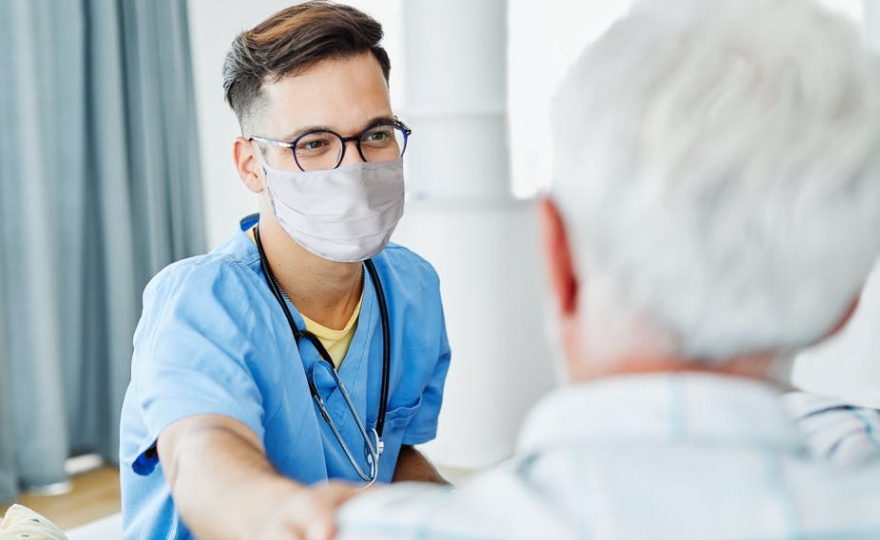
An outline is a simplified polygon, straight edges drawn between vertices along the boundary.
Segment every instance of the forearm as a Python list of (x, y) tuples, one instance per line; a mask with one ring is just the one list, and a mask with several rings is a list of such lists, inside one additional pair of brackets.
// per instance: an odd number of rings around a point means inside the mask
[(171, 474), (166, 471), (176, 506), (183, 520), (196, 537), (211, 540), (231, 540), (248, 537), (253, 531), (248, 524), (251, 518), (258, 519), (261, 512), (268, 511), (277, 501), (297, 496), (297, 492), (305, 491), (306, 487), (277, 475), (259, 446), (235, 433), (220, 427), (200, 427), (180, 437), (168, 464)]
[(402, 446), (400, 452), (392, 481), (394, 482), (407, 481), (426, 482), (440, 484), (448, 484), (426, 458), (417, 450), (411, 446)]

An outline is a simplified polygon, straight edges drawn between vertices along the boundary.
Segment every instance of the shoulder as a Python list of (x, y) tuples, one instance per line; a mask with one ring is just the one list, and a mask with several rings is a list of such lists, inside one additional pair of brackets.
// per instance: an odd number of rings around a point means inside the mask
[[(272, 322), (272, 311), (276, 305), (260, 274), (243, 261), (227, 253), (213, 253), (181, 260), (166, 267), (151, 280), (144, 292), (142, 313), (134, 334), (134, 352), (133, 369), (138, 365), (157, 365), (161, 363), (178, 365), (197, 364), (193, 371), (220, 368), (225, 364), (215, 359), (229, 357), (236, 364), (250, 362), (250, 357), (263, 358), (275, 353), (277, 328)], [(255, 346), (259, 348), (259, 354), (254, 355)]]
[(243, 292), (248, 289), (252, 282), (257, 276), (246, 264), (226, 254), (211, 253), (181, 260), (167, 266), (153, 277), (145, 289), (144, 298), (145, 302), (155, 296), (186, 296), (209, 293), (211, 297), (221, 297)]
[(152, 335), (156, 339), (168, 330), (179, 332), (184, 328), (198, 329), (204, 335), (236, 334), (248, 328), (255, 330), (261, 321), (269, 317), (273, 299), (259, 272), (259, 262), (254, 269), (247, 261), (227, 252), (214, 252), (181, 260), (166, 267), (153, 278), (144, 290), (143, 299), (143, 309), (136, 333), (136, 340)]
[(233, 300), (240, 300), (240, 296), (247, 293), (253, 289), (253, 284), (260, 279), (259, 268), (259, 258), (256, 250), (244, 234), (238, 234), (209, 253), (180, 260), (167, 266), (153, 277), (145, 289), (144, 296), (145, 306), (152, 297), (203, 295), (220, 299), (231, 296)]
[(428, 287), (439, 288), (439, 277), (433, 266), (425, 259), (413, 251), (399, 244), (389, 243), (387, 247), (378, 255), (373, 258), (377, 269), (384, 280), (388, 279), (405, 283), (409, 287), (418, 284)]

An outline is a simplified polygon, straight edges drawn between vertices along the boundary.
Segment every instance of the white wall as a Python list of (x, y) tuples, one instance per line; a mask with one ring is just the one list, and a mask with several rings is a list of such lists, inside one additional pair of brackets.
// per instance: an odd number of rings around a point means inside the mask
[(272, 11), (271, 4), (280, 5), (278, 1), (256, 0), (246, 3), (234, 0), (188, 0), (197, 110), (202, 163), (206, 224), (209, 248), (215, 247), (229, 234), (236, 219), (256, 210), (256, 200), (240, 181), (233, 165), (231, 150), (234, 137), (240, 133), (233, 113), (225, 106), (222, 87), (222, 65), (225, 54), (234, 36), (240, 31)]
[(535, 10), (535, 0), (510, 0), (508, 17), (510, 32), (508, 86), (508, 98), (510, 129), (512, 189), (517, 197), (528, 198), (549, 186), (551, 159), (550, 103), (562, 79), (586, 46), (597, 38), (617, 19), (627, 13), (632, 0), (605, 1), (553, 0), (554, 9)]

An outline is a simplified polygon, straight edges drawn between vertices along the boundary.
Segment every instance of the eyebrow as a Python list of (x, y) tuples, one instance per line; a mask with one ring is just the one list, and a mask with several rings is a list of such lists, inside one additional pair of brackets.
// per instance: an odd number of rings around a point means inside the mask
[[(335, 131), (325, 125), (313, 125), (301, 128), (291, 133), (287, 134), (279, 140), (287, 142), (291, 142), (298, 137), (303, 134), (314, 131)], [(379, 115), (381, 116), (374, 117), (367, 121), (362, 129), (362, 131), (376, 124), (383, 122), (395, 122), (399, 120), (396, 115)]]

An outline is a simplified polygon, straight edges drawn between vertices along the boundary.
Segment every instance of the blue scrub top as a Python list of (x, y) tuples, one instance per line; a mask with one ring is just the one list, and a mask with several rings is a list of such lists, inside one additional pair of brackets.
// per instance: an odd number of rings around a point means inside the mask
[[(120, 455), (124, 538), (192, 538), (177, 513), (154, 449), (158, 435), (172, 422), (195, 414), (218, 414), (232, 417), (250, 427), (263, 441), (269, 460), (280, 473), (306, 485), (332, 478), (362, 482), (311, 399), (306, 376), (319, 356), (309, 344), (297, 347), (282, 310), (266, 284), (255, 245), (244, 232), (256, 223), (256, 215), (241, 221), (241, 230), (211, 253), (171, 264), (154, 277), (145, 290), (143, 314), (134, 335), (133, 375), (123, 402)], [(383, 438), (386, 446), (379, 462), (379, 481), (390, 482), (401, 446), (421, 444), (434, 438), (450, 356), (437, 275), (429, 263), (406, 248), (392, 244), (372, 259), (380, 277), (389, 312), (391, 351), (389, 395)], [(375, 289), (367, 272), (364, 296), (355, 334), (338, 374), (367, 428), (376, 426), (380, 395), (383, 346), (381, 320)], [(315, 378), (329, 414), (363, 469), (369, 471), (363, 450), (363, 439), (341, 394), (326, 375)], [(301, 316), (292, 304), (287, 304), (299, 328), (305, 327)]]

